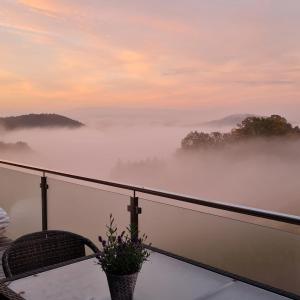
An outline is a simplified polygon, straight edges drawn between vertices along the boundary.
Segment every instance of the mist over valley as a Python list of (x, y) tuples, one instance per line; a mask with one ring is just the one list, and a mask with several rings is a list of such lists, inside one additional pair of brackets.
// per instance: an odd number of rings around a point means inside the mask
[(108, 111), (94, 115), (82, 114), (82, 118), (73, 114), (69, 114), (74, 121), (87, 126), (79, 126), (71, 130), (65, 127), (47, 128), (37, 127), (33, 129), (26, 128), (10, 131), (1, 131), (1, 142), (11, 144), (21, 141), (33, 151), (2, 151), (0, 146), (1, 158), (20, 162), (96, 178), (111, 180), (184, 194), (206, 199), (239, 204), (294, 214), (300, 214), (298, 179), (300, 175), (300, 139), (277, 138), (273, 139), (259, 138), (226, 145), (222, 147), (209, 147), (183, 153), (181, 142), (192, 131), (214, 132), (218, 130), (224, 133), (228, 132), (228, 127), (235, 128), (228, 123), (228, 119), (235, 119), (241, 116), (249, 117), (250, 114), (230, 116), (225, 123), (220, 119), (217, 123), (224, 126), (216, 127), (215, 122), (210, 129), (205, 121), (198, 120), (198, 127), (187, 124), (197, 122), (195, 119), (163, 111), (159, 114), (145, 111), (143, 115), (135, 115), (133, 110), (123, 111)]

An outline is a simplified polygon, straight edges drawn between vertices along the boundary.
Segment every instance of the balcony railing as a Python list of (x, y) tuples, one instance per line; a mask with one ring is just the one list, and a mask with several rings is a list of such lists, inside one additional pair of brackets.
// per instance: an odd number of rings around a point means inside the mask
[(0, 206), (6, 210), (11, 218), (8, 234), (13, 239), (23, 234), (44, 229), (64, 229), (84, 235), (97, 242), (98, 235), (104, 235), (109, 213), (113, 214), (121, 230), (131, 223), (138, 227), (140, 231), (146, 233), (156, 250), (239, 280), (244, 281), (271, 291), (295, 299), (299, 299), (300, 291), (300, 217), (242, 206), (204, 200), (152, 189), (80, 176), (6, 161), (0, 161)]

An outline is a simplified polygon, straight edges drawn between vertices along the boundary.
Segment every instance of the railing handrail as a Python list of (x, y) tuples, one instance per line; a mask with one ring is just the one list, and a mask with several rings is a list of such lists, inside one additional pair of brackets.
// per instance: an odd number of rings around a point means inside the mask
[(300, 225), (300, 216), (285, 214), (272, 211), (264, 210), (259, 209), (241, 205), (238, 205), (215, 201), (210, 201), (184, 195), (171, 193), (166, 191), (156, 190), (149, 188), (121, 183), (112, 181), (109, 181), (86, 177), (68, 173), (33, 166), (16, 163), (10, 161), (6, 161), (0, 160), (0, 164), (7, 165), (24, 169), (40, 172), (44, 174), (50, 174), (83, 181), (99, 184), (142, 193), (171, 199), (187, 203), (218, 209), (252, 216), (271, 220), (296, 225)]

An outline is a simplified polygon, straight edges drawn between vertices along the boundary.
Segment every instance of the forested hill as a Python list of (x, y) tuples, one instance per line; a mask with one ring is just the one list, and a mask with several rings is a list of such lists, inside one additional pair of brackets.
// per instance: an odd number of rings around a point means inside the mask
[(223, 149), (224, 146), (231, 145), (255, 139), (261, 139), (270, 141), (271, 139), (292, 140), (300, 140), (300, 129), (298, 126), (294, 126), (283, 117), (279, 115), (272, 115), (269, 117), (248, 117), (245, 119), (228, 133), (216, 132), (211, 132), (211, 133), (192, 131), (181, 141), (181, 149), (186, 150), (217, 149)]
[(0, 118), (0, 126), (6, 130), (28, 129), (33, 128), (50, 128), (57, 127), (78, 128), (84, 126), (84, 124), (80, 122), (61, 115), (55, 114), (29, 114), (27, 115), (14, 116), (8, 117), (4, 117)]

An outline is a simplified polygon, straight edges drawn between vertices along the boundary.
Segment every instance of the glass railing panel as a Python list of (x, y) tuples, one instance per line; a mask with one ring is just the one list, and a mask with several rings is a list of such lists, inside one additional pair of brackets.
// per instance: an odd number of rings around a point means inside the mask
[(285, 231), (287, 225), (283, 226), (284, 230), (280, 230), (278, 223), (276, 229), (249, 223), (249, 216), (246, 221), (230, 219), (227, 212), (227, 217), (214, 215), (209, 213), (170, 205), (140, 198), (139, 205), (142, 209), (140, 217), (140, 231), (147, 234), (153, 246), (170, 252), (250, 279), (300, 295), (299, 279), (300, 275), (300, 231), (296, 232), (294, 227), (293, 233)]
[(27, 173), (7, 168), (0, 168), (0, 205), (7, 213), (10, 219), (10, 222), (7, 231), (4, 235), (12, 239), (14, 239), (24, 234), (42, 230), (42, 217), (40, 180), (40, 176)]
[(88, 237), (98, 245), (98, 235), (105, 236), (106, 230), (106, 225), (109, 221), (109, 215), (113, 214), (118, 228), (122, 231), (129, 225), (130, 219), (130, 215), (126, 208), (130, 202), (130, 197), (116, 192), (108, 191), (93, 187), (87, 186), (81, 184), (68, 182), (53, 178), (48, 178), (48, 183), (49, 187), (48, 194), (48, 229), (66, 230)]

